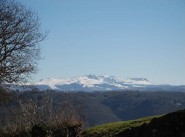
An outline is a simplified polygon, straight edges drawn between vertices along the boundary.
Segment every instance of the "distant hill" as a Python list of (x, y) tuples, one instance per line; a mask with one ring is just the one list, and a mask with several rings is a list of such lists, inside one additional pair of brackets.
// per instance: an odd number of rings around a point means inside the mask
[(120, 78), (113, 76), (107, 76), (103, 75), (99, 76), (93, 75), (84, 75), (86, 76), (81, 76), (63, 79), (56, 79), (52, 78), (42, 79), (40, 81), (33, 83), (27, 83), (26, 85), (20, 86), (14, 86), (13, 89), (24, 90), (29, 90), (33, 88), (36, 88), (41, 91), (47, 90), (66, 91), (83, 91), (87, 92), (98, 91), (126, 91), (130, 90), (145, 91), (184, 91), (185, 93), (185, 85), (180, 86), (170, 85), (163, 85), (165, 84), (159, 85), (155, 85), (145, 78), (132, 78), (126, 79)]
[(51, 97), (53, 101), (53, 107), (57, 108), (59, 106), (67, 101), (72, 103), (74, 107), (78, 110), (85, 123), (85, 127), (91, 127), (102, 124), (119, 121), (131, 120), (149, 116), (165, 114), (171, 112), (182, 109), (185, 109), (185, 92), (149, 92), (127, 91), (123, 92), (119, 91), (101, 92), (89, 92), (91, 93), (83, 92), (64, 92), (44, 91), (40, 91), (32, 90), (34, 91), (22, 92), (14, 92), (13, 98), (9, 103), (5, 104), (7, 106), (2, 108), (2, 110), (0, 110), (0, 114), (2, 119), (0, 119), (1, 122), (6, 120), (6, 115), (10, 115), (10, 111), (16, 110), (17, 105), (19, 100), (23, 101), (28, 100), (31, 98), (35, 100), (42, 101), (42, 97), (45, 96)]
[(98, 126), (93, 128), (87, 129), (83, 132), (83, 137), (185, 137), (185, 110), (180, 110), (182, 111), (178, 111), (161, 116), (152, 117), (148, 117), (136, 120), (124, 121), (123, 122), (111, 123), (104, 125)]

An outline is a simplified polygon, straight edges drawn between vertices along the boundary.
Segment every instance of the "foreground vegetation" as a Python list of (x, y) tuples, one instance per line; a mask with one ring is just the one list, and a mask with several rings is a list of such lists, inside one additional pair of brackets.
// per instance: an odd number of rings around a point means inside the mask
[[(142, 125), (150, 125), (155, 118), (149, 116), (164, 114), (185, 108), (185, 93), (179, 92), (137, 92), (133, 91), (123, 92), (118, 92), (114, 91), (110, 92), (97, 92), (89, 93), (79, 92), (73, 93), (56, 92), (52, 91), (40, 92), (35, 89), (33, 91), (8, 93), (6, 92), (0, 92), (0, 137), (30, 137), (36, 134), (42, 133), (43, 137), (51, 136), (52, 137), (67, 137), (65, 136), (71, 137), (80, 136), (84, 127), (86, 130), (82, 133), (86, 137), (106, 136), (115, 137), (136, 137), (130, 133), (139, 133), (134, 130), (143, 131), (139, 127), (148, 128)], [(88, 129), (87, 128), (95, 126), (95, 125), (103, 125), (98, 127)], [(128, 121), (128, 119), (129, 119), (139, 119), (137, 120)], [(112, 123), (117, 121), (126, 121), (122, 122)], [(111, 123), (103, 126), (104, 123)], [(156, 129), (151, 128), (156, 133)], [(178, 129), (182, 128), (177, 125)], [(161, 124), (157, 124), (159, 128)], [(146, 130), (150, 131), (150, 127)], [(146, 117), (139, 120), (141, 117)], [(130, 128), (133, 132), (130, 132)], [(177, 137), (183, 137), (182, 135)]]
[[(36, 96), (33, 98), (26, 99), (16, 98), (16, 96), (11, 96), (8, 100), (0, 101), (0, 137), (77, 137), (80, 135), (83, 128), (83, 122), (75, 109), (71, 103), (66, 101), (62, 104), (57, 106), (54, 105), (52, 98), (47, 95), (44, 95), (40, 96)], [(14, 102), (10, 101), (14, 100)]]
[(167, 114), (168, 115), (159, 116), (144, 118), (136, 120), (126, 121), (122, 122), (112, 123), (87, 129), (83, 132), (83, 136), (86, 137), (150, 137), (185, 137), (185, 130), (184, 132), (185, 126), (185, 110), (180, 110), (182, 111), (179, 111)]

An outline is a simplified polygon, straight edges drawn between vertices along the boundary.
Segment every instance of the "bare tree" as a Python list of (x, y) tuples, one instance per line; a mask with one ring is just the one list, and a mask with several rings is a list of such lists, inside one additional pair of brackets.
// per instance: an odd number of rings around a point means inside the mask
[(23, 5), (21, 3), (17, 2), (14, 0), (0, 0), (0, 85), (4, 82), (10, 82), (8, 83), (17, 82), (22, 82), (26, 81), (28, 77), (31, 74), (36, 72), (37, 61), (40, 59), (40, 48), (39, 43), (44, 39), (45, 35), (45, 34), (41, 33), (40, 24), (38, 17), (36, 13), (28, 9)]

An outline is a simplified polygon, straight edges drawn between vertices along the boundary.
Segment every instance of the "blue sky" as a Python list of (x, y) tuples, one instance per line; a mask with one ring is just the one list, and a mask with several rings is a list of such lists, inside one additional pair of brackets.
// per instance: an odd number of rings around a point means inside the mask
[(135, 77), (145, 77), (154, 83), (185, 84), (185, 0), (51, 0), (18, 0), (22, 3), (33, 10), (37, 12), (40, 18), (43, 29), (50, 31), (47, 37), (41, 44), (41, 49), (43, 60), (40, 61), (38, 66), (39, 70), (37, 74), (33, 76), (33, 80), (50, 77), (57, 78), (63, 78), (88, 74), (105, 75), (112, 75), (124, 78)]

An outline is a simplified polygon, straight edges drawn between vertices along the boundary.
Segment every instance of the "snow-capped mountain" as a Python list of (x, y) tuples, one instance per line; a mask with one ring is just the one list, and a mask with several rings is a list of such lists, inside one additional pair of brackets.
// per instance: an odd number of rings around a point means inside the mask
[(61, 91), (99, 91), (118, 90), (124, 90), (129, 89), (132, 87), (142, 87), (147, 85), (151, 85), (151, 83), (145, 78), (135, 78), (125, 79), (112, 76), (108, 76), (102, 75), (103, 76), (89, 75), (85, 75), (83, 76), (75, 77), (63, 79), (57, 79), (51, 78), (41, 79), (40, 81), (36, 82), (33, 84), (27, 84), (29, 85), (33, 85), (40, 90), (45, 90), (49, 89)]
[(66, 91), (114, 91), (112, 90), (121, 91), (129, 90), (152, 91), (169, 91), (180, 89), (180, 91), (185, 91), (185, 86), (181, 86), (161, 85), (155, 85), (150, 82), (145, 78), (132, 78), (126, 79), (120, 78), (113, 76), (107, 76), (103, 75), (99, 76), (93, 75), (83, 75), (85, 76), (71, 77), (73, 78), (58, 79), (50, 78), (42, 79), (39, 81), (31, 84), (31, 83), (24, 85), (22, 89), (18, 88), (21, 90), (23, 89), (23, 90), (32, 88), (36, 88), (41, 91), (47, 90)]

